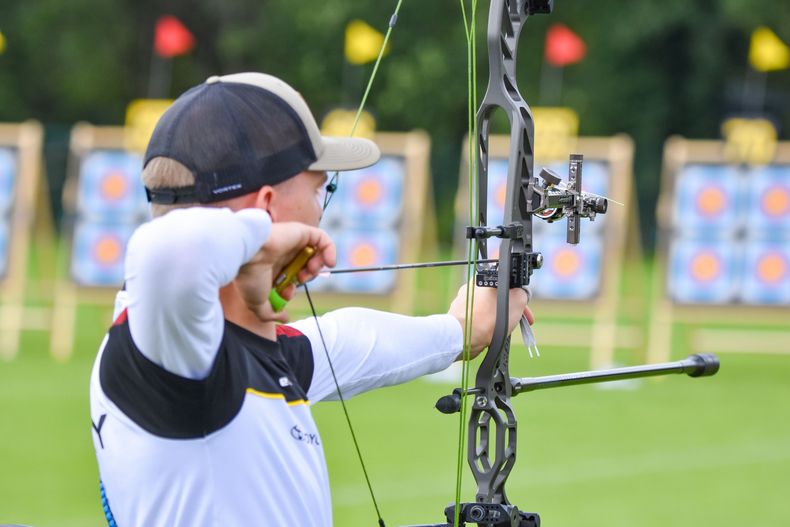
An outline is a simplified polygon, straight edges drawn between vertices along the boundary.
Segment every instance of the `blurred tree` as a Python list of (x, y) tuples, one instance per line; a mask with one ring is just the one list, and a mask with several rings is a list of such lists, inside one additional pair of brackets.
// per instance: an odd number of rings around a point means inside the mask
[[(196, 37), (196, 47), (190, 54), (173, 59), (172, 97), (213, 74), (258, 69), (280, 76), (302, 91), (318, 117), (332, 106), (357, 103), (371, 66), (345, 65), (343, 57), (344, 26), (357, 17), (383, 32), (396, 1), (354, 2), (343, 0), (296, 2), (289, 0), (70, 0), (4, 0), (0, 5), (0, 29), (6, 37), (6, 51), (0, 57), (0, 121), (15, 121), (33, 117), (50, 124), (67, 125), (79, 120), (120, 124), (128, 101), (147, 95), (155, 19), (164, 14), (176, 15)], [(742, 93), (749, 69), (747, 58), (749, 35), (759, 24), (771, 27), (785, 42), (790, 42), (790, 12), (783, 3), (764, 0), (670, 0), (650, 2), (556, 0), (554, 15), (534, 17), (526, 26), (520, 54), (519, 76), (523, 95), (535, 105), (539, 100), (538, 88), (546, 27), (561, 21), (581, 36), (589, 47), (583, 62), (566, 68), (562, 103), (580, 112), (582, 135), (632, 134), (637, 143), (637, 182), (645, 231), (651, 233), (663, 142), (670, 133), (693, 137), (718, 137), (721, 118), (742, 109)], [(466, 132), (466, 51), (458, 2), (405, 2), (387, 55), (368, 102), (382, 129), (403, 130), (418, 127), (428, 130), (434, 141), (433, 169), (442, 236), (448, 241), (461, 141)], [(766, 109), (779, 120), (784, 138), (790, 129), (790, 72), (768, 74)], [(480, 2), (478, 55), (481, 98), (487, 76), (484, 34), (488, 2)]]

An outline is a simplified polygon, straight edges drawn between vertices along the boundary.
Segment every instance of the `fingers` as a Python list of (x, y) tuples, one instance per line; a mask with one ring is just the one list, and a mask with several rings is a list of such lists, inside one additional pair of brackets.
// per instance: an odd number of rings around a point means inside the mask
[(535, 321), (534, 315), (531, 311), (529, 307), (525, 307), (523, 312), (523, 316), (526, 317), (527, 321), (528, 321), (529, 325), (533, 325)]
[(285, 323), (289, 321), (289, 317), (287, 311), (283, 310), (279, 312), (275, 312), (269, 302), (267, 302), (253, 306), (247, 306), (261, 322), (274, 322)]
[(295, 284), (291, 284), (287, 287), (286, 287), (280, 295), (284, 300), (288, 301), (292, 300), (295, 295), (296, 290), (296, 286)]
[(316, 277), (326, 267), (334, 267), (336, 264), (336, 247), (326, 232), (318, 228), (306, 226), (301, 224), (295, 224), (303, 235), (298, 246), (294, 247), (297, 252), (306, 246), (313, 247), (316, 252), (307, 262), (303, 269), (300, 271), (298, 276), (299, 282), (304, 283)]
[(311, 273), (316, 274), (324, 267), (334, 267), (336, 264), (336, 249), (334, 244), (327, 233), (321, 229), (310, 227), (310, 241), (307, 243), (316, 249), (316, 253), (308, 263), (308, 267)]

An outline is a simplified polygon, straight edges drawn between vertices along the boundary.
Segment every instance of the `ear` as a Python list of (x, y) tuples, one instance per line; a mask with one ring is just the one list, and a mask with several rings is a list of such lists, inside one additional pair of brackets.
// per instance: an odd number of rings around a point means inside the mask
[(275, 197), (275, 189), (269, 185), (265, 185), (259, 189), (255, 195), (255, 207), (265, 210), (269, 213), (273, 221), (276, 221), (275, 214), (276, 216), (276, 207), (273, 206), (273, 202)]

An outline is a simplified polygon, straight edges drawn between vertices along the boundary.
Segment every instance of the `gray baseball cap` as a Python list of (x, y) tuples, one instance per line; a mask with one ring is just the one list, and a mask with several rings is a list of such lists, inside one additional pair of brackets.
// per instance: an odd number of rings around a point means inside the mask
[(196, 184), (189, 187), (146, 189), (150, 201), (163, 204), (216, 202), (256, 191), (263, 186), (279, 183), (305, 170), (322, 171), (340, 171), (360, 169), (376, 163), (380, 157), (380, 151), (373, 141), (360, 138), (323, 137), (303, 97), (284, 81), (270, 75), (251, 72), (212, 77), (181, 95), (162, 116), (155, 129), (145, 154), (144, 165), (156, 157), (165, 157), (178, 161), (194, 173)]

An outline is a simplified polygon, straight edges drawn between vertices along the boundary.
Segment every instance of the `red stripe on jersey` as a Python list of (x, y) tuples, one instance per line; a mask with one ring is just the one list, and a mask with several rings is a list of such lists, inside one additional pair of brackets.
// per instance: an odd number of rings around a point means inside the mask
[(283, 325), (278, 325), (276, 328), (276, 332), (277, 336), (298, 337), (304, 335), (299, 331), (291, 326)]
[(122, 324), (126, 322), (128, 316), (127, 309), (124, 309), (119, 315), (113, 323), (112, 326), (117, 326)]

